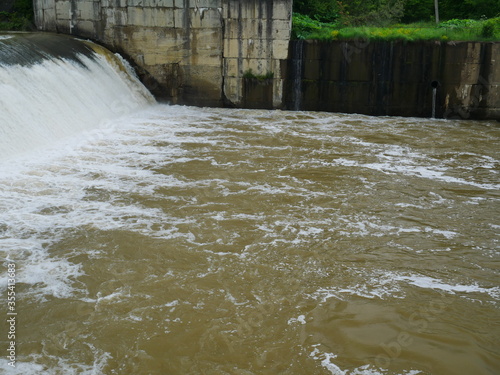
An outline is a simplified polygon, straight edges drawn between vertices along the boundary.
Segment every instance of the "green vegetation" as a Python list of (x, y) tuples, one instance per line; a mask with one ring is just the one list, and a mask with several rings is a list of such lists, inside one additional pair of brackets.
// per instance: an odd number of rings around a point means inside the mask
[(346, 40), (353, 39), (384, 40), (403, 40), (407, 41), (422, 40), (469, 40), (496, 41), (500, 40), (500, 2), (496, 0), (439, 0), (440, 19), (445, 21), (435, 25), (434, 0), (347, 0), (343, 1), (329, 0), (294, 0), (292, 39)]
[(272, 72), (267, 72), (266, 74), (262, 75), (257, 75), (253, 73), (252, 69), (250, 69), (243, 73), (243, 78), (255, 79), (262, 80), (273, 79), (274, 77), (274, 73)]
[(33, 5), (31, 0), (16, 0), (13, 5), (11, 11), (6, 11), (0, 12), (0, 30), (8, 30), (25, 31), (34, 29), (33, 22)]
[[(441, 20), (462, 19), (486, 19), (500, 16), (500, 2), (497, 0), (439, 0), (439, 11)], [(425, 20), (434, 19), (434, 0), (405, 0), (405, 13), (402, 19), (405, 23)]]
[(313, 20), (307, 16), (294, 13), (293, 20), (292, 38), (297, 39), (342, 40), (357, 39), (380, 40), (403, 40), (407, 41), (424, 40), (482, 40), (486, 41), (500, 40), (500, 17), (483, 21), (469, 20), (452, 20), (440, 23), (437, 27), (433, 22), (424, 22), (408, 24), (395, 24), (388, 27), (364, 26), (344, 26), (334, 23), (324, 23)]

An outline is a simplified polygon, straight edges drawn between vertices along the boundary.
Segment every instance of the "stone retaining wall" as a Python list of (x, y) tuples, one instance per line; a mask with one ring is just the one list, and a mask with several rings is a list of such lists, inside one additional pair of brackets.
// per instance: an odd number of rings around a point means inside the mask
[(112, 50), (122, 53), (140, 67), (140, 76), (151, 91), (158, 97), (177, 103), (213, 106), (228, 105), (241, 106), (244, 101), (243, 75), (251, 70), (256, 76), (273, 72), (273, 93), (271, 107), (281, 107), (283, 80), (280, 61), (287, 59), (290, 34), (292, 0), (248, 0), (244, 1), (224, 0), (35, 0), (35, 23), (40, 30), (61, 32), (89, 38), (102, 43)]
[(35, 21), (40, 30), (61, 32), (95, 40), (130, 59), (137, 67), (141, 79), (156, 97), (175, 103), (208, 106), (228, 106), (258, 108), (281, 108), (381, 115), (430, 117), (434, 113), (436, 117), (483, 118), (500, 119), (500, 43), (460, 42), (372, 42), (363, 40), (323, 42), (319, 41), (290, 41), (292, 0), (35, 0)]
[(435, 87), (435, 116), (449, 118), (500, 119), (500, 43), (426, 41), (407, 43), (402, 41), (378, 42), (358, 40), (349, 42), (341, 41), (324, 42), (316, 41), (292, 41), (286, 71), (285, 98), (286, 108), (293, 109), (355, 113), (375, 115), (432, 117), (433, 93)]

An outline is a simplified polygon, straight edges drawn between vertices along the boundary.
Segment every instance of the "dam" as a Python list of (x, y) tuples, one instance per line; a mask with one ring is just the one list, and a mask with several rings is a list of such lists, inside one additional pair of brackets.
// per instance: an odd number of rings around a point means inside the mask
[(202, 106), (260, 108), (299, 109), (379, 115), (431, 117), (435, 90), (435, 113), (440, 118), (500, 119), (500, 43), (437, 41), (406, 43), (396, 41), (380, 42), (361, 40), (321, 42), (315, 41), (290, 41), (292, 0), (111, 0), (103, 1), (81, 0), (35, 0), (35, 21), (39, 30), (64, 33), (94, 40), (127, 58), (137, 69), (142, 82), (158, 99), (172, 103)]
[(243, 104), (243, 74), (251, 71), (256, 75), (273, 74), (271, 106), (280, 107), (283, 85), (281, 68), (288, 55), (288, 42), (290, 37), (292, 0), (265, 1), (261, 0), (238, 1), (232, 0), (135, 0), (99, 1), (80, 0), (76, 1), (45, 0), (34, 2), (36, 23), (40, 30), (60, 32), (93, 39), (128, 57), (141, 69), (140, 74), (147, 87), (157, 96), (173, 103), (185, 103), (195, 105), (221, 106), (225, 104), (238, 106)]
[[(152, 375), (218, 374), (239, 375), (402, 375), (497, 374), (500, 364), (498, 317), (500, 306), (500, 288), (498, 284), (500, 185), (500, 126), (492, 116), (494, 44), (447, 45), (423, 44), (414, 56), (400, 44), (288, 42), (288, 59), (268, 60), (281, 70), (268, 71), (267, 58), (246, 59), (236, 40), (234, 63), (245, 68), (226, 83), (223, 73), (213, 83), (208, 72), (189, 74), (194, 55), (160, 69), (165, 57), (159, 47), (157, 64), (141, 65), (140, 53), (126, 52), (117, 32), (113, 51), (96, 42), (100, 23), (80, 21), (106, 6), (126, 13), (128, 1), (96, 1), (86, 15), (79, 2), (43, 0), (47, 23), (59, 8), (60, 32), (0, 33), (0, 291), (4, 322), (0, 334), (0, 373), (8, 375), (115, 374)], [(398, 110), (393, 79), (423, 55), (433, 57), (418, 70), (417, 83), (419, 117), (388, 116)], [(466, 54), (469, 67), (482, 68), (454, 85), (435, 68)], [(358, 75), (366, 56), (389, 56)], [(133, 6), (157, 4), (185, 6), (184, 2), (143, 0)], [(379, 111), (376, 116), (328, 112), (351, 110)], [(363, 105), (354, 108), (356, 94), (369, 93)], [(162, 82), (160, 73), (175, 71), (183, 74)], [(94, 36), (67, 35), (87, 26)], [(436, 96), (435, 119), (425, 95)], [(470, 105), (457, 104), (457, 98), (474, 98)], [(190, 91), (197, 106), (186, 105)], [(459, 114), (440, 118), (448, 108)], [(184, 44), (193, 53), (201, 47)], [(262, 11), (271, 11), (262, 0)], [(167, 94), (170, 104), (160, 101)]]

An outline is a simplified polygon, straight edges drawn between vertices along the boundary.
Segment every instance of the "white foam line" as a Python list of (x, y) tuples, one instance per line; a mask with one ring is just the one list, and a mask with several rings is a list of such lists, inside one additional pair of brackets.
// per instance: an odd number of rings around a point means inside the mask
[(476, 284), (471, 285), (467, 285), (455, 284), (457, 285), (448, 284), (438, 279), (430, 277), (413, 275), (409, 276), (396, 275), (392, 277), (394, 281), (404, 281), (410, 284), (421, 288), (442, 290), (451, 294), (460, 293), (483, 293), (487, 294), (496, 299), (500, 299), (500, 287), (496, 287), (486, 288), (481, 287)]
[[(350, 370), (342, 370), (339, 366), (334, 363), (334, 361), (338, 356), (332, 353), (320, 351), (318, 348), (321, 344), (313, 345), (313, 351), (308, 355), (313, 359), (320, 362), (321, 366), (331, 373), (331, 375), (383, 375), (387, 373), (387, 370), (377, 369), (370, 365), (366, 365)], [(404, 370), (398, 375), (418, 375), (423, 373), (417, 370)]]
[[(91, 350), (94, 360), (92, 365), (77, 363), (59, 356), (54, 356), (45, 354), (41, 355), (30, 355), (30, 361), (16, 361), (15, 367), (9, 366), (6, 359), (0, 358), (0, 367), (5, 371), (1, 374), (10, 375), (57, 375), (61, 374), (70, 375), (91, 375), (102, 374), (109, 359), (113, 357), (110, 354), (97, 349), (92, 345), (87, 344)], [(55, 364), (52, 368), (48, 368), (45, 364), (49, 360)]]

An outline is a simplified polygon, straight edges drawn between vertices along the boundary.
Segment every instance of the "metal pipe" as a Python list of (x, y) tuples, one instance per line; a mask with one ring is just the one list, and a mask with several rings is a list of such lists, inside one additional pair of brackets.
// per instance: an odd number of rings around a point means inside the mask
[(434, 0), (435, 10), (435, 15), (436, 23), (438, 26), (439, 22), (439, 7), (438, 0)]

